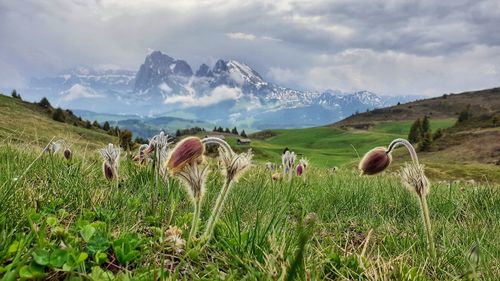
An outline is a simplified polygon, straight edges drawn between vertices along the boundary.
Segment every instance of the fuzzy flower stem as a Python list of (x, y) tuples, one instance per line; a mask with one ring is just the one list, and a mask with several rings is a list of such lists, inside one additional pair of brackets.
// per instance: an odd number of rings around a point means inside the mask
[(389, 144), (387, 151), (387, 153), (392, 153), (393, 150), (398, 146), (403, 145), (407, 149), (410, 154), (412, 160), (414, 164), (418, 166), (419, 165), (419, 161), (417, 155), (417, 154), (414, 148), (408, 141), (404, 139), (399, 138), (394, 140)]
[(200, 202), (194, 202), (194, 210), (191, 228), (190, 232), (186, 246), (189, 248), (193, 237), (195, 237), (198, 227), (199, 220), (200, 216), (201, 205)]
[[(436, 252), (431, 224), (430, 216), (429, 214), (429, 210), (426, 198), (426, 192), (417, 192), (417, 197), (418, 195), (420, 205), (422, 218), (424, 225), (426, 233), (426, 237), (428, 245), (429, 254), (433, 260), (436, 258)], [(399, 138), (392, 141), (388, 146), (387, 153), (391, 153), (397, 146), (402, 145), (406, 147), (409, 152), (412, 159), (414, 165), (419, 166), (419, 161), (416, 152), (414, 148), (407, 140)]]
[(231, 154), (231, 156), (234, 152), (233, 151), (227, 142), (219, 138), (215, 137), (205, 137), (207, 138), (202, 139), (202, 143), (206, 145), (207, 144), (217, 144), (223, 148), (226, 152)]
[(434, 243), (433, 235), (432, 231), (430, 218), (429, 213), (429, 211), (425, 195), (421, 195), (417, 197), (419, 197), (419, 201), (421, 206), (421, 211), (422, 217), (426, 231), (426, 235), (428, 244), (428, 248), (431, 258), (435, 260), (436, 258), (436, 251)]
[(207, 223), (207, 224), (203, 237), (207, 240), (204, 242), (208, 243), (208, 242), (211, 238), (215, 225), (215, 223), (219, 217), (222, 209), (222, 207), (227, 196), (229, 190), (231, 186), (231, 182), (230, 182), (226, 180), (216, 200), (215, 206)]

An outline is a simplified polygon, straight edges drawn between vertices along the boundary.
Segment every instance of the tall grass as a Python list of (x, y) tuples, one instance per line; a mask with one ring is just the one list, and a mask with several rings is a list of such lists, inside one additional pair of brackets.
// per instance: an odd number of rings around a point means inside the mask
[[(44, 155), (37, 160), (39, 151), (3, 143), (0, 147), (0, 197), (9, 199), (0, 203), (0, 278), (12, 275), (16, 278), (40, 271), (44, 278), (63, 279), (67, 277), (95, 279), (99, 276), (126, 276), (144, 280), (161, 279), (215, 280), (220, 279), (271, 280), (285, 280), (301, 252), (301, 265), (296, 267), (294, 274), (297, 278), (310, 280), (379, 279), (411, 280), (420, 279), (442, 280), (462, 278), (470, 269), (469, 257), (471, 246), (477, 242), (480, 250), (479, 264), (475, 270), (483, 280), (495, 280), (500, 274), (500, 244), (498, 238), (500, 231), (500, 188), (491, 185), (474, 186), (435, 184), (428, 198), (436, 245), (440, 254), (432, 263), (428, 257), (422, 224), (414, 223), (420, 219), (419, 203), (401, 184), (399, 179), (386, 175), (359, 178), (357, 171), (341, 170), (332, 173), (322, 169), (310, 169), (307, 181), (297, 178), (287, 181), (272, 181), (269, 172), (254, 166), (236, 183), (216, 224), (212, 241), (203, 251), (174, 252), (165, 237), (168, 227), (174, 225), (181, 229), (186, 240), (192, 218), (192, 208), (184, 189), (176, 179), (170, 179), (169, 188), (159, 193), (158, 204), (151, 205), (151, 187), (155, 185), (154, 171), (146, 167), (138, 167), (127, 159), (122, 160), (118, 187), (111, 185), (102, 177), (100, 159), (95, 151), (75, 151), (71, 162), (58, 155)], [(62, 249), (61, 242), (65, 245), (64, 251), (85, 258), (83, 262), (62, 269), (52, 265), (40, 266), (40, 253)], [(207, 221), (224, 178), (217, 172), (212, 172), (207, 179), (207, 191), (201, 211), (201, 219)], [(301, 243), (300, 224), (309, 213), (316, 213), (316, 223), (305, 244)], [(23, 178), (16, 180), (31, 163), (34, 163)], [(97, 253), (97, 245), (105, 249)]]

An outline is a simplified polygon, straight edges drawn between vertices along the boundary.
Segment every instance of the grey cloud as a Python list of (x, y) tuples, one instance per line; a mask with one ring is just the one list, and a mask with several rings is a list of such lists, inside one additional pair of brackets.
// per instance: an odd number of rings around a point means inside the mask
[[(500, 3), (495, 0), (408, 1), (404, 0), (382, 1), (343, 0), (339, 1), (287, 1), (283, 0), (241, 1), (162, 1), (158, 0), (138, 1), (101, 0), (97, 1), (62, 0), (50, 1), (34, 0), (18, 1), (0, 0), (0, 66), (10, 70), (0, 72), (0, 87), (20, 84), (33, 76), (44, 76), (79, 65), (91, 66), (109, 64), (131, 69), (138, 69), (149, 49), (161, 50), (174, 57), (185, 59), (195, 68), (202, 63), (213, 63), (220, 58), (240, 60), (252, 66), (267, 78), (287, 86), (301, 89), (348, 88), (364, 88), (390, 94), (446, 91), (460, 87), (468, 89), (495, 86), (494, 81), (500, 81), (498, 48), (500, 44), (500, 35), (496, 29), (500, 24)], [(445, 68), (446, 64), (464, 69), (450, 71)], [(440, 71), (448, 71), (438, 82), (435, 78)], [(488, 74), (480, 75), (478, 69), (483, 69)], [(243, 38), (256, 40), (237, 40)]]

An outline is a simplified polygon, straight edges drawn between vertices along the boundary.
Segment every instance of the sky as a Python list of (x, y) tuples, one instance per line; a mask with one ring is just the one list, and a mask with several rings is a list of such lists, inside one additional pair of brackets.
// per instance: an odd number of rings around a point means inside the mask
[(386, 95), (434, 95), (500, 86), (500, 0), (450, 0), (434, 1), (383, 0), (363, 1), (359, 0), (303, 1), (266, 0), (262, 1), (203, 0), (199, 1), (179, 0), (97, 0), (93, 1), (73, 0), (0, 0), (0, 88), (26, 86), (30, 78), (49, 76), (77, 66), (98, 67), (113, 67), (137, 70), (150, 50), (159, 50), (173, 57), (186, 60), (195, 71), (201, 63), (214, 64), (217, 59), (235, 59), (250, 65), (267, 80), (288, 87), (304, 90), (367, 90)]

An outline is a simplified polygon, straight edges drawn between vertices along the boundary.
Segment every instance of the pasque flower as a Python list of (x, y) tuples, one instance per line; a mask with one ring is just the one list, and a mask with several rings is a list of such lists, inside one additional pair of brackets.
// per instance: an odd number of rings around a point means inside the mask
[(120, 148), (116, 148), (110, 143), (103, 149), (99, 151), (104, 160), (103, 163), (102, 170), (103, 168), (103, 174), (107, 180), (116, 180), (118, 177), (119, 161), (121, 150)]
[(400, 173), (403, 185), (411, 192), (417, 196), (419, 200), (422, 218), (425, 228), (429, 254), (432, 258), (436, 258), (436, 253), (432, 231), (429, 211), (426, 198), (430, 190), (430, 184), (424, 172), (424, 166), (419, 163), (417, 153), (411, 144), (406, 139), (396, 139), (391, 142), (387, 148), (379, 147), (373, 149), (366, 153), (359, 164), (359, 168), (364, 175), (373, 175), (384, 171), (390, 164), (392, 159), (391, 154), (397, 146), (404, 146), (410, 154), (413, 163), (406, 163)]
[(174, 175), (181, 171), (187, 164), (201, 163), (203, 154), (205, 150), (204, 146), (200, 139), (196, 137), (188, 137), (179, 142), (172, 151), (165, 165), (166, 169), (170, 171)]
[(247, 152), (238, 154), (233, 151), (227, 142), (219, 138), (213, 137), (207, 137), (202, 140), (203, 144), (215, 144), (219, 145), (219, 154), (224, 170), (225, 181), (218, 196), (210, 217), (208, 221), (207, 226), (203, 235), (207, 242), (211, 239), (216, 221), (220, 215), (222, 208), (231, 188), (240, 176), (251, 164), (251, 160), (253, 155), (250, 149)]
[(191, 229), (188, 239), (187, 246), (189, 247), (192, 238), (196, 235), (200, 214), (202, 201), (205, 191), (205, 184), (208, 173), (208, 166), (203, 161), (204, 146), (199, 138), (194, 137), (190, 137), (181, 141), (174, 147), (170, 156), (165, 165), (165, 169), (168, 169), (170, 173), (179, 178), (183, 183), (186, 188), (194, 207), (193, 217)]

